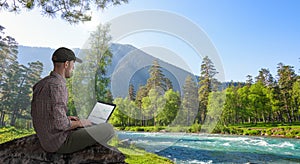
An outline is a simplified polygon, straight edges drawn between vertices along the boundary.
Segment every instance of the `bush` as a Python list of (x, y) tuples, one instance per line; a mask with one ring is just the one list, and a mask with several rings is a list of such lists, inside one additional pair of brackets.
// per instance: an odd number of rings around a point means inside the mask
[(244, 135), (260, 135), (261, 133), (261, 131), (256, 129), (249, 129), (251, 130), (244, 131)]
[(195, 133), (200, 132), (201, 128), (201, 126), (202, 125), (198, 124), (198, 122), (194, 123), (191, 127), (190, 129), (189, 127), (189, 131), (193, 133)]

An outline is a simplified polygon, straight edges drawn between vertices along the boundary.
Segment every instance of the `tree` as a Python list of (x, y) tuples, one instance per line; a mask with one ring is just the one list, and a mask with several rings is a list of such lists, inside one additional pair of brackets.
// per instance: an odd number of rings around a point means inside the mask
[(284, 113), (287, 117), (288, 122), (292, 122), (293, 120), (294, 114), (292, 108), (292, 91), (293, 83), (294, 83), (296, 79), (296, 75), (292, 66), (281, 64), (283, 63), (279, 63), (277, 68), (279, 69), (277, 70), (278, 76), (278, 83), (280, 91), (280, 98), (282, 102), (283, 102), (281, 107), (284, 111)]
[(205, 119), (207, 110), (208, 100), (209, 93), (213, 91), (213, 90), (217, 90), (216, 87), (217, 86), (216, 84), (217, 80), (213, 77), (219, 72), (217, 72), (213, 63), (208, 57), (209, 56), (205, 56), (203, 59), (201, 66), (199, 81), (199, 88), (198, 92), (199, 98), (199, 112), (197, 117), (199, 122), (203, 122)]
[(258, 82), (254, 84), (250, 87), (250, 91), (248, 96), (251, 108), (250, 109), (255, 123), (257, 123), (259, 121), (265, 121), (267, 113), (271, 107), (269, 107), (269, 101), (267, 96), (266, 89), (264, 85), (261, 81), (258, 81)]
[(166, 126), (171, 124), (175, 118), (177, 116), (180, 105), (180, 99), (179, 92), (176, 92), (171, 89), (166, 92), (165, 91), (164, 100), (166, 101), (164, 107), (159, 109), (162, 109), (158, 111), (158, 115), (156, 117), (157, 123), (160, 125)]
[(152, 65), (149, 70), (150, 77), (149, 78), (146, 85), (148, 93), (152, 88), (160, 88), (164, 91), (168, 90), (167, 89), (167, 86), (166, 82), (167, 82), (169, 86), (168, 87), (171, 87), (170, 80), (166, 80), (165, 76), (162, 71), (161, 68), (161, 67), (158, 62), (158, 60), (154, 60)]
[(298, 79), (293, 85), (292, 92), (293, 107), (292, 111), (293, 109), (293, 113), (295, 113), (294, 118), (294, 120), (298, 120), (299, 122), (300, 118), (300, 111), (299, 107), (300, 101), (300, 85), (299, 76)]
[(79, 55), (84, 54), (82, 58), (84, 62), (82, 64), (76, 65), (73, 78), (73, 85), (76, 86), (73, 90), (74, 94), (78, 95), (74, 99), (77, 108), (80, 109), (79, 116), (81, 117), (85, 117), (93, 107), (92, 107), (96, 102), (94, 101), (101, 101), (112, 102), (112, 96), (109, 85), (110, 81), (110, 78), (107, 74), (107, 68), (111, 63), (112, 54), (109, 48), (109, 42), (111, 41), (111, 37), (109, 34), (110, 27), (109, 24), (102, 25), (100, 24), (95, 31), (92, 32), (90, 36), (86, 47), (81, 50)]
[(61, 17), (61, 18), (69, 22), (70, 23), (75, 23), (89, 21), (91, 20), (91, 13), (92, 5), (94, 5), (99, 9), (103, 9), (109, 6), (115, 5), (119, 5), (123, 3), (127, 3), (129, 1), (127, 0), (72, 0), (18, 0), (9, 0), (11, 1), (3, 0), (5, 1), (0, 1), (0, 11), (3, 10), (7, 10), (11, 12), (20, 13), (23, 9), (28, 10), (30, 10), (36, 7), (41, 8), (42, 14), (42, 15), (46, 15), (51, 17), (55, 17), (59, 12)]
[(149, 120), (149, 124), (152, 125), (156, 126), (157, 121), (158, 123), (157, 117), (158, 113), (161, 113), (165, 105), (166, 100), (165, 100), (163, 95), (161, 91), (159, 90), (162, 88), (151, 88), (149, 92), (147, 97), (144, 97), (142, 100), (142, 105), (144, 113), (145, 117), (146, 115), (146, 120)]
[(116, 108), (113, 113), (109, 121), (112, 125), (117, 126), (125, 126), (126, 124), (127, 116), (121, 111), (125, 109), (125, 105), (123, 99), (121, 98), (116, 98), (114, 101), (115, 105), (116, 103)]
[(130, 100), (133, 101), (135, 101), (136, 94), (134, 88), (133, 84), (130, 84), (129, 87), (128, 95)]
[(135, 103), (137, 107), (140, 111), (141, 114), (142, 112), (141, 116), (142, 124), (144, 127), (146, 124), (146, 118), (143, 111), (143, 98), (146, 97), (147, 97), (147, 90), (146, 86), (139, 86), (139, 88), (136, 95)]
[(259, 71), (259, 75), (255, 78), (256, 80), (256, 82), (261, 82), (264, 86), (268, 87), (272, 87), (274, 84), (274, 79), (272, 75), (268, 69), (263, 68)]
[(251, 75), (247, 75), (246, 78), (247, 78), (246, 80), (246, 84), (249, 88), (254, 82), (253, 81), (253, 79)]
[(180, 110), (178, 115), (179, 115), (178, 123), (181, 125), (188, 126), (193, 124), (195, 120), (194, 121), (196, 114), (197, 116), (199, 105), (198, 94), (197, 90), (198, 90), (196, 81), (190, 75), (186, 77), (185, 83), (183, 87), (183, 98), (181, 106), (182, 106), (181, 110)]
[(110, 78), (106, 76), (107, 70), (107, 66), (111, 64), (112, 56), (112, 54), (109, 49), (109, 42), (111, 41), (111, 37), (109, 34), (110, 28), (109, 24), (101, 25), (100, 23), (95, 31), (91, 33), (90, 40), (90, 55), (94, 58), (96, 71), (95, 78), (95, 83), (96, 99), (99, 100), (105, 101), (107, 98), (107, 94), (108, 96), (109, 89), (108, 85), (110, 81)]
[(11, 113), (10, 107), (11, 103), (11, 97), (16, 95), (13, 89), (13, 86), (16, 86), (17, 81), (16, 78), (16, 74), (17, 70), (15, 69), (19, 69), (19, 66), (17, 60), (18, 49), (18, 44), (15, 39), (9, 36), (5, 36), (4, 27), (0, 25), (0, 78), (0, 119), (2, 127), (5, 123), (5, 118), (7, 114)]
[(225, 101), (225, 97), (226, 95), (225, 91), (214, 91), (209, 94), (207, 112), (207, 118), (204, 124), (203, 123), (203, 128), (200, 130), (206, 132), (211, 133), (216, 126), (220, 119), (221, 119), (221, 115), (224, 108)]
[(226, 96), (226, 100), (224, 106), (224, 110), (222, 114), (222, 123), (226, 125), (230, 123), (236, 123), (236, 121), (238, 121), (239, 111), (239, 105), (240, 103), (238, 99), (237, 88), (238, 87), (231, 86), (227, 88), (226, 88), (225, 92)]

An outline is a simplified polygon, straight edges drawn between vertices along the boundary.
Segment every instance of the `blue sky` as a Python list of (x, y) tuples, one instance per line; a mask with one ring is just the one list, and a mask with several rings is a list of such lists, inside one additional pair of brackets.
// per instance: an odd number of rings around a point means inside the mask
[[(94, 30), (99, 23), (104, 23), (109, 21), (124, 14), (135, 11), (150, 10), (160, 10), (170, 12), (180, 16), (184, 17), (195, 24), (205, 32), (217, 50), (222, 62), (226, 81), (245, 81), (247, 75), (257, 76), (258, 72), (261, 68), (268, 68), (275, 77), (276, 75), (276, 67), (279, 62), (289, 65), (294, 66), (296, 73), (299, 73), (300, 41), (300, 1), (294, 0), (220, 0), (167, 0), (163, 1), (155, 0), (130, 0), (128, 4), (123, 5), (116, 7), (110, 7), (102, 11), (93, 11), (93, 18), (91, 22), (75, 25), (71, 25), (63, 21), (57, 15), (57, 19), (53, 19), (41, 16), (38, 9), (28, 12), (24, 11), (18, 15), (11, 13), (1, 11), (0, 20), (0, 24), (6, 27), (6, 33), (16, 39), (21, 45), (58, 48), (56, 47), (65, 46), (73, 48), (81, 48), (87, 39), (90, 32)], [(187, 63), (191, 68), (194, 73), (198, 74), (200, 69), (201, 59), (192, 54), (192, 51), (182, 46), (182, 51), (188, 52), (185, 54), (179, 54)], [(139, 47), (139, 42), (134, 43), (132, 38), (123, 39), (122, 43), (137, 44), (133, 46)], [(154, 34), (148, 44), (156, 42), (158, 38)], [(174, 51), (179, 48), (174, 46)], [(166, 36), (164, 40), (168, 40)]]

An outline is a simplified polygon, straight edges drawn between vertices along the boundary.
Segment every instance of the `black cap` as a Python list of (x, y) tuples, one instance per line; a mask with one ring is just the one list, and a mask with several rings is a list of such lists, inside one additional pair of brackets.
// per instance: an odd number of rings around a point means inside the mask
[(56, 50), (55, 51), (52, 56), (52, 61), (55, 62), (62, 62), (71, 61), (73, 60), (77, 62), (82, 63), (82, 60), (76, 57), (73, 51), (69, 49), (64, 47), (61, 47)]

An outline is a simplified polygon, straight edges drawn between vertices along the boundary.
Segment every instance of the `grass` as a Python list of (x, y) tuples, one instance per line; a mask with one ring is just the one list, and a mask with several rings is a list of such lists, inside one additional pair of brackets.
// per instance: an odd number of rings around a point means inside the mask
[(0, 144), (6, 142), (10, 141), (11, 140), (23, 137), (30, 135), (35, 134), (35, 131), (32, 129), (29, 130), (25, 129), (16, 129), (15, 127), (9, 126), (11, 127), (4, 127), (0, 128)]
[(156, 163), (163, 164), (170, 164), (174, 163), (174, 162), (167, 158), (159, 156), (155, 154), (147, 152), (141, 148), (136, 147), (135, 145), (130, 143), (126, 141), (121, 141), (116, 137), (110, 141), (109, 145), (116, 147), (126, 156), (126, 158), (125, 162), (131, 164), (158, 164)]

